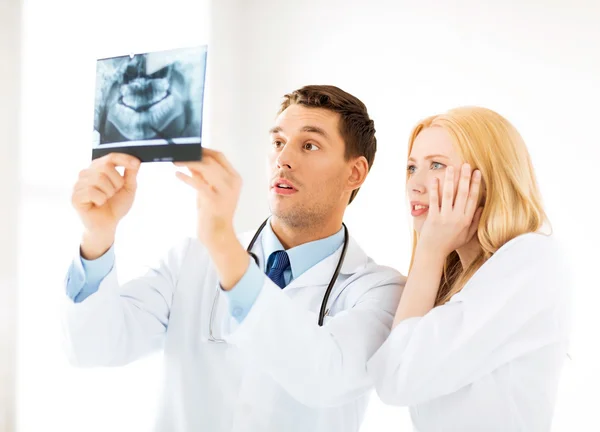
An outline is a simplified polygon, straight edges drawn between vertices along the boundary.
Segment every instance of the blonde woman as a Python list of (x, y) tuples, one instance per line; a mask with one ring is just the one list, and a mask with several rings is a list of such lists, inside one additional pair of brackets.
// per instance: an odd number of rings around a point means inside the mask
[(420, 432), (479, 432), (550, 431), (560, 370), (567, 353), (570, 288), (568, 270), (560, 245), (551, 233), (529, 155), (521, 136), (505, 118), (490, 110), (477, 107), (462, 107), (423, 120), (415, 127), (409, 142), (407, 178), (407, 192), (414, 224), (412, 259), (408, 279), (397, 310), (391, 335), (369, 362), (368, 369), (381, 399), (389, 405), (409, 406), (414, 429)]

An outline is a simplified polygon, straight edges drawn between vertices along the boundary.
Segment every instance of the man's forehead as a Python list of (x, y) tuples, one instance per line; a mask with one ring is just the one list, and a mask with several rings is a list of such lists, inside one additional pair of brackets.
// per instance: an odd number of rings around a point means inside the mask
[(339, 114), (330, 110), (319, 108), (310, 108), (302, 106), (298, 104), (294, 104), (287, 108), (277, 117), (272, 131), (276, 130), (289, 133), (301, 131), (311, 126), (323, 129), (329, 129), (337, 127), (339, 120)]

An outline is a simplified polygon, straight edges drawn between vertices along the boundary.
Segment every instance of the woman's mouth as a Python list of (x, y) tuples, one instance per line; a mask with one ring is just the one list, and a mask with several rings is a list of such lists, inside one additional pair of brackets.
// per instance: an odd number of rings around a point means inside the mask
[(413, 217), (417, 217), (422, 215), (426, 213), (429, 209), (429, 207), (428, 206), (418, 205), (414, 205), (411, 210), (411, 214)]

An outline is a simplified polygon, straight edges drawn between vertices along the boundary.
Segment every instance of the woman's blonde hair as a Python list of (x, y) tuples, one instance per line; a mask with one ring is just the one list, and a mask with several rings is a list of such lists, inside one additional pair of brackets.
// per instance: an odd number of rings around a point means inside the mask
[[(548, 219), (543, 207), (541, 196), (530, 157), (522, 137), (510, 122), (494, 111), (479, 107), (459, 107), (439, 115), (429, 117), (419, 122), (413, 130), (409, 140), (408, 155), (410, 155), (416, 137), (423, 129), (431, 127), (441, 127), (448, 133), (462, 160), (481, 172), (482, 184), (479, 200), (479, 206), (484, 205), (476, 234), (481, 249), (476, 257), (466, 268), (462, 267), (457, 251), (453, 251), (446, 259), (435, 305), (443, 305), (455, 294), (459, 292), (478, 269), (504, 244), (519, 235), (540, 230), (546, 223), (550, 226)], [(412, 267), (419, 234), (413, 230), (413, 245), (409, 272)]]

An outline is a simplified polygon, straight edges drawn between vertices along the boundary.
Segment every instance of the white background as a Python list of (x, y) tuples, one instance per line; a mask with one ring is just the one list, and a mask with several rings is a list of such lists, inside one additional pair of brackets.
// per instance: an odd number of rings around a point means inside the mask
[(17, 234), (14, 228), (17, 224), (19, 195), (18, 134), (20, 47), (20, 6), (18, 2), (0, 1), (0, 51), (2, 58), (0, 65), (0, 431), (14, 430), (15, 359), (16, 337), (15, 331), (16, 313), (17, 258), (15, 252), (17, 245)]
[[(89, 163), (92, 124), (95, 58), (209, 42), (204, 138), (207, 146), (223, 150), (244, 177), (244, 188), (235, 224), (241, 230), (254, 229), (267, 214), (265, 158), (269, 143), (267, 134), (283, 94), (306, 84), (334, 84), (363, 99), (375, 121), (379, 146), (373, 170), (345, 218), (351, 232), (375, 260), (406, 272), (409, 258), (409, 219), (404, 198), (404, 175), (408, 134), (413, 124), (421, 118), (455, 106), (477, 104), (499, 111), (516, 125), (528, 145), (555, 232), (565, 243), (577, 276), (572, 289), (576, 296), (573, 344), (563, 376), (554, 424), (554, 431), (600, 430), (600, 420), (596, 416), (600, 375), (597, 331), (600, 327), (598, 267), (598, 173), (600, 155), (597, 125), (600, 117), (599, 12), (598, 2), (577, 0), (423, 2), (419, 1), (212, 1), (159, 1), (109, 0), (91, 2), (28, 0), (24, 1), (21, 174), (23, 185), (19, 239), (19, 334), (18, 415), (20, 431), (146, 431), (151, 427), (160, 385), (160, 355), (120, 369), (76, 370), (67, 365), (59, 343), (59, 307), (63, 297), (62, 281), (70, 261), (77, 251), (80, 227), (70, 204), (70, 191), (78, 172)], [(142, 264), (158, 256), (179, 237), (194, 234), (194, 195), (176, 179), (171, 164), (143, 165), (135, 207), (119, 229), (117, 253), (122, 281), (137, 275)], [(374, 396), (363, 428), (364, 432), (411, 430), (405, 408), (384, 407)]]

